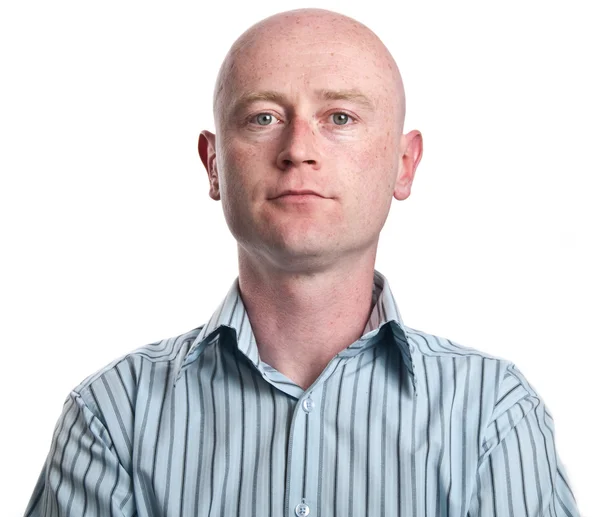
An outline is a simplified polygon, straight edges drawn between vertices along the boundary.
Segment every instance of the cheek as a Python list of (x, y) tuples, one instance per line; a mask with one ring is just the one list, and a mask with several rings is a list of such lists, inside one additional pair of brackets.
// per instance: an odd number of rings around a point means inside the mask
[(254, 170), (261, 159), (256, 149), (248, 146), (240, 145), (233, 141), (229, 141), (224, 145), (220, 151), (220, 160), (219, 164), (220, 170), (220, 180), (225, 197), (238, 200), (238, 201), (246, 197), (243, 193), (251, 192), (253, 183), (257, 181), (255, 170)]
[(400, 142), (395, 131), (387, 131), (374, 146), (376, 153), (373, 157), (374, 163), (376, 163), (376, 169), (377, 179), (380, 189), (385, 196), (392, 197), (398, 172), (399, 162), (399, 150)]
[(252, 222), (260, 218), (265, 199), (272, 190), (276, 179), (277, 173), (272, 155), (272, 149), (265, 145), (250, 145), (246, 142), (234, 138), (222, 141), (224, 145), (219, 149), (220, 168), (221, 196), (223, 209), (230, 223), (238, 229), (247, 228)]
[(348, 152), (347, 157), (351, 161), (350, 168), (353, 173), (348, 179), (352, 181), (354, 190), (359, 201), (364, 204), (377, 204), (392, 197), (397, 173), (398, 159), (398, 151), (393, 137), (390, 133), (375, 135), (359, 148), (356, 146)]

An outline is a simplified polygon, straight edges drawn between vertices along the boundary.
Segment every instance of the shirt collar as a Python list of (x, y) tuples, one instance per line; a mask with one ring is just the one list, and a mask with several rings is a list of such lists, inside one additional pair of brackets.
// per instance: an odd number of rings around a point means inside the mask
[[(247, 313), (240, 294), (238, 278), (236, 278), (225, 297), (208, 321), (202, 328), (187, 352), (183, 357), (176, 378), (178, 379), (186, 368), (198, 358), (208, 345), (214, 343), (219, 337), (222, 330), (228, 328), (234, 331), (234, 335), (239, 349), (258, 368), (260, 361), (256, 340), (249, 321)], [(413, 378), (413, 386), (415, 381), (412, 352), (407, 339), (407, 334), (389, 284), (384, 275), (375, 270), (373, 283), (372, 298), (374, 303), (372, 311), (359, 342), (364, 342), (378, 334), (381, 328), (387, 325), (394, 343), (399, 347), (404, 365)]]

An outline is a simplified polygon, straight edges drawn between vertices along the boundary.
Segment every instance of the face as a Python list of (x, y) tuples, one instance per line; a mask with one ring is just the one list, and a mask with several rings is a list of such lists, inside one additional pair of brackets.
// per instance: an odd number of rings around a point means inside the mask
[(375, 253), (379, 235), (389, 211), (392, 198), (403, 199), (409, 195), (413, 175), (420, 156), (420, 133), (402, 135), (403, 104), (398, 96), (403, 94), (399, 78), (394, 73), (384, 48), (360, 27), (345, 20), (331, 21), (309, 18), (275, 20), (250, 35), (224, 68), (226, 77), (216, 103), (216, 136), (204, 131), (198, 145), (211, 182), (211, 198), (221, 199), (228, 226), (241, 247), (240, 251), (283, 268), (302, 268), (355, 258), (359, 254)]

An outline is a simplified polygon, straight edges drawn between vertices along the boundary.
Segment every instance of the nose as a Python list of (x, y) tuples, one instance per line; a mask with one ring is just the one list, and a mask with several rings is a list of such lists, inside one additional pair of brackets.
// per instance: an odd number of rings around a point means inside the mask
[(303, 119), (297, 118), (293, 118), (284, 131), (281, 149), (277, 157), (277, 165), (281, 170), (285, 170), (295, 167), (300, 167), (305, 164), (316, 170), (320, 169), (321, 165), (321, 156), (319, 150), (315, 133), (309, 122)]

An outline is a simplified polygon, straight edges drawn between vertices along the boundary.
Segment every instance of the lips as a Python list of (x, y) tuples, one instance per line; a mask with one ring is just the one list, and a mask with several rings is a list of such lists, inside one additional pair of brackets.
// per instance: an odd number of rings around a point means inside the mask
[(271, 199), (276, 199), (280, 197), (289, 196), (313, 195), (316, 196), (321, 197), (325, 197), (314, 191), (305, 189), (300, 189), (302, 190), (287, 190), (277, 195), (273, 198)]

